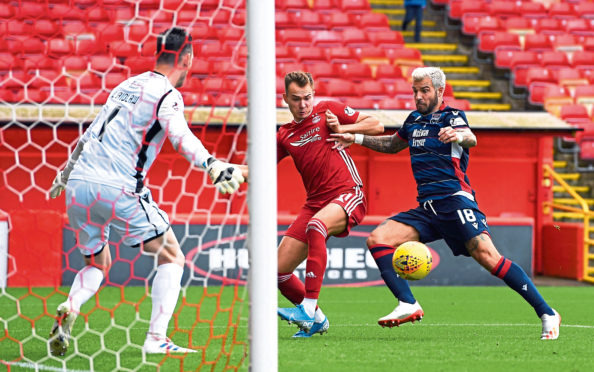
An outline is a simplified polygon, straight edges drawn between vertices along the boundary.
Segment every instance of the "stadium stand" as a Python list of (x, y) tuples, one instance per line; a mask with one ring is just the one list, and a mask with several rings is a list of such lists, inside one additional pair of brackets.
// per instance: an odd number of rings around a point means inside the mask
[[(201, 79), (210, 73), (229, 74), (229, 69), (220, 69), (221, 62), (230, 60), (234, 52), (230, 47), (245, 38), (242, 26), (245, 22), (245, 2), (238, 2), (239, 6), (217, 9), (219, 1), (206, 1), (177, 9), (174, 2), (166, 2), (160, 10), (158, 1), (143, 1), (138, 3), (139, 10), (137, 16), (133, 4), (118, 1), (104, 2), (102, 6), (80, 1), (73, 2), (43, 3), (25, 1), (12, 4), (0, 4), (0, 13), (5, 15), (0, 23), (0, 34), (6, 47), (0, 62), (0, 99), (11, 103), (24, 95), (9, 83), (14, 75), (20, 76), (25, 84), (39, 72), (53, 71), (56, 76), (63, 75), (64, 88), (61, 95), (74, 94), (69, 103), (81, 103), (89, 101), (84, 96), (108, 93), (118, 79), (142, 72), (153, 63), (155, 36), (174, 20), (182, 27), (191, 27), (197, 54), (192, 71), (194, 77)], [(312, 69), (314, 77), (324, 80), (343, 74), (351, 75), (356, 84), (408, 78), (412, 67), (424, 65), (421, 53), (413, 48), (406, 48), (401, 32), (391, 30), (390, 19), (384, 14), (373, 12), (367, 0), (334, 0), (321, 1), (291, 0), (276, 1), (277, 57), (280, 65), (276, 72), (281, 76), (288, 70), (297, 68)], [(396, 108), (389, 89), (371, 94), (357, 85), (353, 95), (372, 101), (371, 107), (382, 108), (382, 102), (390, 102), (390, 108), (408, 109), (407, 104)], [(211, 94), (209, 81), (181, 90), (188, 102), (196, 102), (196, 97)], [(49, 104), (63, 101), (56, 95), (50, 95), (30, 89), (26, 99), (49, 99)], [(85, 82), (78, 82), (78, 76), (88, 68), (91, 75), (85, 77)], [(97, 83), (97, 92), (92, 92), (92, 83)], [(229, 27), (227, 19), (232, 19), (233, 27)], [(238, 77), (231, 74), (230, 79), (234, 81)]]

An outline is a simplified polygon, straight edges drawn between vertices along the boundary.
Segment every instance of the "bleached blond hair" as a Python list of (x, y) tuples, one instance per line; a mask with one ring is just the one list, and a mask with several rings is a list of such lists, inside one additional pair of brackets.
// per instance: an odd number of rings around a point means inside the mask
[(412, 77), (414, 81), (420, 81), (428, 77), (431, 79), (433, 87), (437, 90), (440, 88), (445, 88), (446, 82), (446, 77), (444, 73), (440, 68), (436, 67), (420, 67), (415, 69), (412, 73)]

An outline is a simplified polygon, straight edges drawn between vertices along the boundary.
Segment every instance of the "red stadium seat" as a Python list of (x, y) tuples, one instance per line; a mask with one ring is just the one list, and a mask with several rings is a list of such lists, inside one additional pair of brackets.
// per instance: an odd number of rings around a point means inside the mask
[(368, 80), (363, 80), (359, 85), (359, 93), (364, 97), (372, 99), (383, 99), (387, 94), (386, 88), (384, 84), (380, 81)]
[(407, 98), (412, 98), (412, 88), (410, 83), (404, 79), (399, 79), (389, 83), (385, 83), (386, 91), (390, 96), (399, 96)]
[(359, 47), (370, 46), (372, 45), (368, 38), (367, 39), (367, 34), (356, 28), (349, 28), (342, 30), (342, 38), (345, 46), (350, 47)]
[(398, 53), (393, 62), (394, 64), (399, 65), (415, 65), (422, 62), (422, 58), (421, 53), (418, 49), (410, 48), (402, 48)]
[(568, 99), (571, 101), (571, 97), (564, 87), (556, 84), (539, 82), (534, 82), (529, 85), (529, 93), (528, 100), (530, 104), (535, 105), (543, 106), (547, 98), (552, 100), (552, 98), (557, 99), (563, 98)]
[(503, 29), (509, 32), (520, 34), (524, 34), (532, 32), (535, 26), (530, 19), (520, 16), (516, 16), (514, 17), (510, 17), (501, 21), (501, 25)]
[(311, 8), (315, 10), (325, 14), (332, 13), (340, 13), (336, 11), (336, 7), (335, 2), (334, 0), (313, 0), (308, 3), (312, 4)]
[(336, 0), (336, 4), (338, 5), (339, 9), (345, 12), (362, 14), (370, 11), (370, 3), (366, 0)]
[(547, 82), (551, 83), (555, 82), (555, 79), (547, 68), (539, 67), (529, 67), (526, 73), (525, 80), (525, 86), (529, 85), (534, 82)]
[(335, 78), (339, 78), (338, 70), (336, 64), (325, 62), (320, 62), (310, 65), (308, 68), (308, 72), (310, 72), (315, 80), (326, 80)]
[(594, 18), (594, 3), (585, 1), (580, 1), (575, 4), (575, 13), (579, 15), (580, 17), (590, 19)]
[(538, 19), (547, 17), (547, 12), (542, 2), (530, 1), (523, 1), (516, 4), (519, 13), (524, 17), (534, 19)]
[(402, 72), (399, 67), (392, 64), (378, 64), (375, 71), (375, 78), (381, 81), (393, 81), (397, 80), (402, 79)]
[(290, 46), (309, 46), (311, 43), (311, 35), (310, 31), (306, 30), (298, 29), (286, 29), (282, 30), (278, 30), (276, 34), (278, 42), (285, 45)]
[(352, 27), (353, 21), (350, 14), (346, 13), (338, 12), (334, 12), (325, 16), (325, 23), (328, 28), (334, 30), (341, 30), (347, 28)]
[(72, 73), (77, 71), (82, 72), (87, 70), (88, 61), (86, 57), (74, 55), (70, 55), (62, 58), (61, 63), (66, 70)]
[(587, 109), (584, 105), (578, 104), (574, 104), (572, 105), (566, 105), (561, 107), (560, 117), (564, 120), (569, 121), (577, 119), (581, 119), (588, 120), (590, 119)]
[(464, 99), (456, 99), (448, 98), (446, 105), (447, 105), (455, 109), (461, 110), (464, 111), (470, 111), (471, 109), (471, 105), (469, 101)]
[(62, 26), (62, 32), (65, 38), (70, 38), (74, 39), (79, 37), (81, 35), (86, 35), (90, 36), (93, 35), (91, 30), (81, 21), (70, 21)]
[(103, 7), (99, 6), (95, 6), (87, 8), (86, 17), (87, 21), (92, 25), (96, 25), (102, 23), (108, 23), (112, 22), (112, 18), (111, 14), (106, 11)]
[(283, 10), (296, 10), (309, 9), (309, 5), (307, 0), (276, 0), (275, 5), (276, 9)]
[(93, 71), (101, 72), (102, 73), (107, 71), (111, 69), (117, 62), (112, 56), (104, 55), (94, 55), (89, 57), (90, 67)]
[(117, 57), (134, 57), (139, 55), (138, 46), (124, 41), (114, 41), (109, 44), (108, 50), (110, 54)]
[(371, 12), (367, 13), (361, 15), (358, 24), (359, 28), (364, 29), (367, 31), (374, 30), (389, 30), (390, 26), (389, 27), (388, 19), (386, 15), (381, 13), (375, 13)]
[(577, 86), (574, 92), (574, 96), (576, 103), (581, 104), (593, 104), (594, 102), (594, 85), (585, 85), (581, 86)]
[(45, 4), (41, 3), (32, 2), (28, 2), (22, 1), (20, 5), (18, 12), (19, 18), (26, 19), (37, 19), (43, 17), (49, 13), (49, 9)]
[(45, 19), (40, 19), (35, 21), (34, 26), (34, 34), (39, 36), (43, 38), (53, 37), (57, 37), (59, 28), (53, 21)]
[(476, 35), (482, 31), (495, 31), (502, 30), (502, 26), (501, 26), (498, 18), (490, 15), (469, 13), (463, 15), (462, 20), (462, 32), (467, 35)]
[(138, 43), (142, 42), (147, 39), (150, 35), (149, 34), (149, 28), (147, 24), (143, 22), (133, 24), (128, 27), (128, 39), (134, 42)]
[(201, 58), (197, 58), (195, 57), (192, 62), (192, 66), (191, 67), (190, 72), (192, 75), (196, 75), (199, 77), (205, 77), (211, 74), (212, 72), (212, 63)]
[(346, 106), (357, 109), (373, 109), (377, 108), (378, 105), (371, 99), (364, 97), (346, 97), (345, 101), (344, 102)]
[(12, 54), (3, 52), (0, 52), (0, 71), (7, 71), (13, 69), (16, 63), (16, 59)]
[(397, 98), (387, 97), (379, 101), (378, 106), (379, 109), (388, 110), (395, 110), (402, 109), (404, 108), (402, 103), (400, 102), (402, 101)]
[(230, 45), (223, 44), (218, 41), (211, 43), (206, 43), (201, 46), (199, 55), (201, 58), (205, 58), (210, 61), (228, 60), (232, 56), (232, 51), (229, 46)]
[(546, 51), (541, 53), (540, 59), (543, 66), (548, 67), (569, 67), (570, 63), (568, 58), (567, 53), (560, 51)]
[(275, 25), (277, 30), (282, 29), (289, 28), (293, 28), (297, 26), (293, 23), (293, 19), (290, 17), (290, 13), (283, 11), (281, 11), (277, 9), (275, 13)]
[(375, 64), (380, 63), (389, 63), (389, 60), (386, 55), (386, 49), (381, 47), (376, 46), (372, 47), (355, 48), (355, 54), (361, 62), (366, 63), (371, 63)]
[(577, 67), (580, 66), (594, 66), (594, 52), (588, 51), (583, 51), (585, 52), (575, 53), (572, 56), (572, 65)]
[(246, 73), (246, 66), (236, 63), (229, 61), (222, 61), (219, 63), (214, 63), (212, 66), (212, 72), (218, 75), (218, 76), (222, 76), (230, 78), (234, 80), (237, 80), (244, 77)]
[(326, 25), (322, 22), (322, 15), (318, 12), (313, 11), (308, 9), (302, 9), (291, 13), (290, 14), (292, 21), (297, 27), (307, 29), (326, 29)]
[(563, 26), (559, 19), (544, 17), (546, 18), (541, 18), (536, 21), (535, 30), (538, 33), (550, 34), (557, 33), (564, 33)]
[(481, 13), (486, 14), (488, 10), (485, 2), (481, 1), (474, 1), (454, 0), (450, 0), (449, 18), (456, 20), (460, 20), (464, 14), (475, 13)]
[(147, 71), (151, 70), (155, 64), (155, 57), (128, 57), (124, 63), (124, 65), (130, 68), (132, 74), (138, 74)]
[(574, 35), (568, 34), (553, 34), (549, 36), (554, 50), (559, 50), (571, 52), (582, 51), (583, 47), (581, 43)]
[(380, 31), (368, 32), (368, 37), (371, 42), (375, 45), (379, 47), (400, 47), (404, 46), (404, 40), (402, 34), (399, 32), (391, 30), (384, 30)]
[(301, 71), (305, 70), (303, 64), (299, 63), (278, 63), (276, 67), (277, 75), (277, 76), (281, 76), (283, 77), (288, 73), (294, 71)]
[(121, 24), (103, 24), (98, 26), (94, 32), (100, 39), (100, 41), (106, 44), (115, 41), (124, 41), (124, 30)]
[(548, 12), (549, 17), (562, 19), (567, 18), (573, 18), (578, 16), (573, 8), (573, 5), (569, 3), (559, 2), (555, 2), (550, 5)]
[(293, 53), (297, 58), (298, 61), (305, 64), (308, 63), (314, 63), (322, 61), (326, 61), (326, 55), (323, 48), (318, 47), (314, 46), (307, 46), (303, 47), (293, 47)]
[(329, 62), (334, 63), (344, 63), (359, 62), (358, 57), (355, 56), (352, 48), (342, 47), (338, 47), (334, 48), (330, 48), (326, 49), (327, 58)]
[(312, 41), (313, 45), (321, 47), (335, 47), (343, 45), (341, 33), (331, 30), (319, 30), (317, 31), (312, 31)]
[(48, 41), (47, 54), (50, 56), (56, 57), (66, 55), (72, 54), (73, 50), (73, 46), (71, 41), (63, 39), (51, 39)]
[(14, 36), (15, 35), (30, 35), (32, 31), (32, 25), (19, 20), (8, 20), (5, 24), (5, 34)]
[(479, 34), (479, 38), (478, 51), (485, 53), (493, 53), (496, 47), (505, 46), (511, 46), (520, 47), (520, 41), (518, 35), (506, 32), (500, 31), (484, 31)]
[(495, 57), (494, 64), (496, 68), (503, 69), (511, 69), (517, 65), (539, 65), (538, 55), (536, 52), (528, 51), (523, 51), (516, 47), (500, 47), (495, 49)]
[(591, 35), (592, 33), (590, 23), (585, 19), (577, 18), (575, 19), (570, 19), (566, 21), (565, 26), (565, 31), (572, 34), (577, 35)]
[(358, 95), (354, 85), (351, 81), (343, 79), (330, 79), (324, 84), (325, 90), (325, 95), (332, 97), (341, 97), (356, 96)]
[(346, 64), (347, 63), (339, 65), (339, 72), (342, 77), (346, 79), (357, 81), (361, 81), (371, 79), (372, 75), (370, 66), (366, 64), (362, 63), (352, 63)]
[(503, 19), (516, 16), (520, 16), (522, 14), (519, 9), (516, 2), (505, 0), (493, 0), (488, 5), (488, 10), (489, 14), (500, 19)]
[(276, 61), (277, 63), (284, 62), (297, 62), (297, 60), (291, 49), (293, 49), (287, 46), (283, 45), (277, 45), (276, 48)]
[(128, 74), (121, 72), (110, 72), (103, 77), (103, 82), (106, 89), (110, 90), (114, 88), (119, 84), (128, 78)]
[(224, 44), (230, 44), (232, 47), (236, 45), (243, 39), (243, 43), (245, 43), (245, 31), (241, 28), (233, 28), (229, 27), (225, 28), (216, 31), (216, 33), (219, 41)]
[(579, 143), (580, 147), (580, 158), (586, 160), (594, 160), (594, 138), (585, 138)]
[(526, 34), (524, 41), (524, 49), (528, 51), (535, 51), (539, 52), (552, 50), (551, 42), (549, 36), (542, 34)]

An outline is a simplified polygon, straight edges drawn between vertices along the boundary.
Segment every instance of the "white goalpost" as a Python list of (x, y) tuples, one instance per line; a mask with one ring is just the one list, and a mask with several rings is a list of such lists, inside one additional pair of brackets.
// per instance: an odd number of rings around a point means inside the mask
[(276, 127), (275, 80), (275, 5), (273, 0), (247, 1), (247, 17), (246, 28), (248, 52), (247, 77), (248, 85), (248, 161), (250, 168), (248, 195), (248, 203), (250, 220), (248, 234), (248, 248), (250, 256), (250, 266), (248, 282), (248, 290), (250, 298), (249, 325), (249, 362), (251, 371), (278, 371), (277, 300), (277, 256), (276, 252), (277, 240), (277, 180), (275, 140)]

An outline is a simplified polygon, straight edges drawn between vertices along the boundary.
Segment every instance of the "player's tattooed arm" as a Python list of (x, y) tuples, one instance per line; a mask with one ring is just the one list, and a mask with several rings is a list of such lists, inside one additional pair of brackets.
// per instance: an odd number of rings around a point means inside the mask
[(395, 132), (392, 136), (364, 136), (361, 145), (362, 145), (375, 151), (385, 153), (396, 153), (404, 149), (408, 146), (408, 143), (400, 138)]

